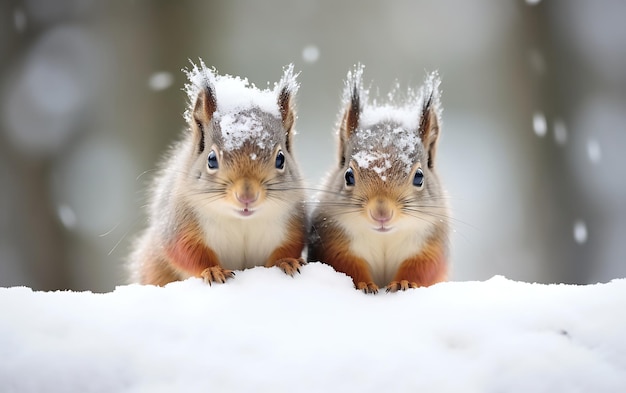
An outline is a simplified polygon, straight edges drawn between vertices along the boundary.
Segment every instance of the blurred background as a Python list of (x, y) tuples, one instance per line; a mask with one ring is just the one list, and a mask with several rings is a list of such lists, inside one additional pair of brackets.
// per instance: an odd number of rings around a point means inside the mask
[(133, 238), (144, 226), (145, 187), (160, 156), (185, 127), (182, 115), (186, 104), (183, 68), (200, 57), (223, 73), (242, 76), (261, 87), (279, 80), (284, 65), (293, 62), (300, 74), (296, 153), (310, 185), (315, 186), (335, 161), (335, 127), (345, 73), (358, 61), (366, 65), (364, 79), (386, 94), (398, 80), (403, 87), (419, 85), (428, 71), (439, 70), (442, 80), (444, 121), (437, 163), (453, 209), (452, 280), (485, 280), (496, 274), (527, 282), (596, 283), (626, 276), (626, 22), (626, 2), (620, 0), (500, 1), (252, 1), (179, 1), (7, 0), (0, 2), (0, 286), (24, 285), (43, 290), (62, 289), (108, 291), (126, 282), (124, 262)]

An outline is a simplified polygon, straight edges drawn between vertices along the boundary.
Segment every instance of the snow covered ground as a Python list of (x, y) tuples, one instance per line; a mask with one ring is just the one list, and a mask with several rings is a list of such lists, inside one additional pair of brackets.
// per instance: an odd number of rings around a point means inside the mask
[(37, 292), (21, 287), (0, 289), (0, 392), (163, 392), (167, 391), (242, 392), (362, 392), (378, 391), (433, 392), (626, 392), (626, 279), (586, 286), (526, 284), (496, 277), (484, 282), (452, 282), (395, 294), (365, 295), (353, 289), (350, 279), (317, 262), (304, 267), (298, 277), (290, 278), (277, 269), (257, 268), (241, 272), (226, 284), (209, 286), (196, 279), (171, 284), (164, 288), (134, 285), (118, 287), (114, 292), (103, 294), (68, 292)]

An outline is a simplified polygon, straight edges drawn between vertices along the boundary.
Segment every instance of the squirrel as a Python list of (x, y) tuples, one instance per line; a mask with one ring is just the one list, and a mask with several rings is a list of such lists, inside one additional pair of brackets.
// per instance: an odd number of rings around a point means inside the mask
[[(339, 160), (335, 168), (331, 170), (320, 191), (312, 213), (307, 258), (309, 262), (320, 261), (351, 277), (356, 288), (366, 293), (377, 293), (383, 286), (389, 292), (430, 285), (446, 280), (448, 271), (449, 213), (445, 197), (435, 166), (435, 161), (441, 123), (440, 80), (436, 72), (429, 74), (420, 90), (416, 91), (409, 89), (405, 102), (380, 104), (368, 102), (368, 91), (362, 85), (363, 65), (357, 65), (347, 76), (343, 97), (343, 113), (339, 120)], [(389, 95), (391, 102), (396, 91)]]
[(131, 281), (138, 283), (162, 286), (170, 282), (200, 276), (208, 283), (223, 283), (234, 276), (234, 271), (259, 266), (277, 266), (292, 277), (306, 261), (302, 257), (307, 232), (302, 179), (293, 155), (294, 124), (296, 119), (294, 99), (299, 86), (291, 64), (284, 68), (284, 75), (274, 88), (261, 90), (248, 83), (247, 79), (218, 74), (215, 69), (208, 69), (200, 58), (200, 66), (193, 63), (191, 69), (183, 69), (190, 82), (184, 86), (190, 102), (184, 116), (189, 126), (181, 141), (171, 147), (149, 191), (148, 226), (135, 242), (130, 258)]

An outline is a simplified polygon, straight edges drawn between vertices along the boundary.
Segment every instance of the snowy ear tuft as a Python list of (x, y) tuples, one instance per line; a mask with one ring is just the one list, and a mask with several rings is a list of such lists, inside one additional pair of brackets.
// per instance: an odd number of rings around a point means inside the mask
[(362, 100), (364, 92), (362, 86), (362, 78), (364, 66), (360, 63), (354, 66), (354, 70), (348, 72), (343, 95), (343, 100), (345, 111), (342, 117), (339, 133), (340, 141), (340, 167), (344, 167), (346, 160), (346, 148), (347, 142), (357, 128), (359, 123), (359, 119), (362, 109)]
[(285, 148), (289, 153), (291, 150), (291, 142), (296, 115), (295, 110), (295, 95), (299, 88), (299, 84), (296, 79), (299, 74), (294, 74), (294, 67), (292, 63), (284, 67), (284, 72), (283, 76), (276, 86), (276, 90), (278, 95), (278, 104), (282, 120), (286, 135), (286, 144)]
[(426, 79), (421, 91), (421, 103), (419, 135), (421, 140), (427, 151), (427, 164), (430, 169), (434, 167), (437, 143), (440, 134), (441, 118), (441, 114), (442, 110), (441, 106), (439, 86), (441, 82), (437, 72), (432, 72)]
[(189, 83), (185, 85), (185, 90), (188, 95), (189, 103), (189, 107), (185, 114), (185, 118), (194, 132), (194, 136), (196, 139), (199, 153), (203, 153), (205, 146), (205, 129), (211, 121), (214, 114), (217, 109), (217, 104), (214, 85), (215, 79), (215, 70), (208, 69), (200, 58), (200, 67), (191, 62), (193, 68), (190, 70), (183, 70), (189, 79)]

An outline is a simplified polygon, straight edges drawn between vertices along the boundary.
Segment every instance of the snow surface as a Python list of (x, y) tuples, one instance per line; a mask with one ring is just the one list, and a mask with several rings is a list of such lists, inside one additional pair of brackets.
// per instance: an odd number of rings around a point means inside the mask
[(453, 282), (392, 294), (365, 295), (353, 289), (350, 279), (317, 262), (304, 266), (294, 279), (277, 269), (255, 268), (240, 272), (225, 284), (208, 286), (197, 278), (160, 287), (134, 285), (118, 287), (114, 292), (102, 294), (86, 292), (36, 292), (24, 287), (0, 288), (0, 392), (170, 392), (174, 391), (249, 392), (344, 392), (369, 391), (438, 392), (623, 392), (626, 385), (626, 279), (586, 286), (528, 284), (495, 277), (485, 282)]

